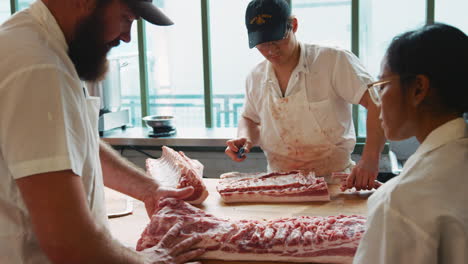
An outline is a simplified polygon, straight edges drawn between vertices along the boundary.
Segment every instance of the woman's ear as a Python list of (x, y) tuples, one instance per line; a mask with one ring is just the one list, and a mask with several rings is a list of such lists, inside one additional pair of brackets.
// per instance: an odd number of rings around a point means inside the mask
[(298, 21), (296, 17), (295, 16), (292, 20), (292, 29), (293, 33), (296, 33), (298, 28)]
[(420, 105), (429, 96), (430, 90), (430, 82), (429, 78), (425, 75), (421, 74), (417, 75), (413, 83), (411, 91), (411, 96), (413, 97), (411, 101), (414, 107), (415, 106), (416, 107)]

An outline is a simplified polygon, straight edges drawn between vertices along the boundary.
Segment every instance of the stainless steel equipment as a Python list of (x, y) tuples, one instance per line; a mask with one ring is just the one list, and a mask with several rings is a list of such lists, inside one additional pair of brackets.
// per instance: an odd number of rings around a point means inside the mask
[(151, 116), (147, 116), (143, 118), (147, 126), (153, 128), (153, 130), (149, 132), (149, 136), (152, 137), (164, 137), (173, 135), (176, 133), (175, 120), (173, 116), (163, 116), (153, 115)]
[(130, 113), (129, 109), (121, 109), (121, 69), (129, 64), (125, 63), (122, 63), (119, 58), (109, 59), (109, 70), (105, 78), (102, 82), (92, 83), (88, 83), (88, 90), (92, 96), (97, 96), (101, 98), (101, 104), (99, 122), (99, 132), (101, 136), (105, 131), (117, 128), (121, 128), (124, 129), (130, 122)]
[(121, 69), (129, 64), (125, 63), (121, 63), (119, 59), (110, 59), (109, 62), (109, 70), (105, 78), (102, 82), (102, 89), (103, 101), (102, 110), (105, 112), (115, 112), (120, 110), (121, 106)]

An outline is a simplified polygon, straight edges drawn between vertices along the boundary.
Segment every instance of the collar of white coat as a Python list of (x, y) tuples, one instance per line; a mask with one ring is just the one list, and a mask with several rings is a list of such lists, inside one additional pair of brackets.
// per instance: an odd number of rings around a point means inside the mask
[(468, 137), (468, 126), (463, 118), (457, 118), (449, 121), (435, 129), (430, 133), (418, 148), (413, 156), (421, 156), (433, 150), (450, 142), (461, 138)]
[(57, 22), (55, 18), (51, 13), (45, 4), (40, 0), (39, 0), (31, 4), (29, 9), (32, 15), (39, 23), (44, 30), (50, 34), (51, 38), (53, 38), (64, 50), (68, 51), (68, 45), (65, 38), (64, 34)]
[[(299, 42), (300, 50), (300, 54), (299, 61), (296, 67), (293, 71), (291, 75), (292, 76), (297, 73), (297, 74), (301, 72), (307, 73), (309, 67), (307, 57), (307, 53), (306, 49), (303, 44), (303, 43)], [(276, 76), (275, 76), (272, 64), (268, 61), (267, 62), (267, 70), (265, 73), (264, 80), (263, 78), (263, 83), (266, 83), (271, 81), (276, 80)]]

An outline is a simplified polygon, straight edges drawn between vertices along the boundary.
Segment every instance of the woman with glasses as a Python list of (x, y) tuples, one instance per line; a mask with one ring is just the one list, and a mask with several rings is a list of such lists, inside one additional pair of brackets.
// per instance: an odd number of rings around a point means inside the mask
[(247, 79), (245, 108), (239, 123), (238, 138), (227, 141), (226, 154), (236, 161), (243, 161), (247, 157), (241, 153), (245, 150), (246, 154), (255, 145), (260, 145), (267, 158), (269, 171), (279, 171), (302, 170), (314, 171), (318, 176), (326, 176), (334, 172), (350, 171), (354, 163), (349, 158), (355, 146), (356, 140), (352, 117), (352, 104), (360, 104), (368, 109), (367, 126), (368, 136), (362, 157), (349, 178), (348, 188), (355, 186), (358, 190), (375, 188), (375, 180), (378, 173), (378, 162), (385, 141), (378, 117), (378, 109), (372, 102), (367, 92), (367, 84), (373, 80), (353, 54), (342, 49), (301, 43), (297, 40), (298, 21), (292, 14), (289, 6), (285, 0), (254, 0), (249, 3), (246, 12), (246, 24), (248, 32), (250, 49), (255, 47), (266, 59), (253, 69)]
[(421, 144), (405, 164), (401, 174), (387, 182), (369, 198), (367, 230), (359, 246), (353, 263), (468, 263), (468, 127), (462, 116), (468, 109), (468, 37), (458, 29), (444, 24), (435, 24), (402, 34), (394, 38), (387, 51), (382, 65), (381, 80), (369, 86), (373, 100), (381, 107), (380, 117), (386, 137), (391, 140), (403, 140), (414, 136)]

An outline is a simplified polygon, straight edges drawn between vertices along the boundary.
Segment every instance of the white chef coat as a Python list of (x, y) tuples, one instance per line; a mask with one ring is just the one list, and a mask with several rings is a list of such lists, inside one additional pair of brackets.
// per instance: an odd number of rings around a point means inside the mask
[(407, 161), (400, 176), (393, 178), (381, 187), (368, 200), (368, 213), (367, 230), (362, 239), (354, 260), (355, 264), (376, 263), (383, 264), (406, 263), (442, 264), (449, 263), (457, 264), (468, 263), (468, 126), (461, 117), (448, 122), (432, 131), (411, 157)]
[[(255, 122), (260, 124), (260, 146), (268, 159), (268, 171), (285, 171), (293, 169), (302, 169), (313, 170), (319, 175), (328, 175), (334, 171), (341, 171), (348, 167), (351, 163), (350, 155), (354, 148), (356, 142), (352, 114), (352, 104), (358, 104), (372, 79), (356, 57), (350, 52), (337, 48), (306, 44), (300, 43), (300, 56), (298, 64), (292, 73), (284, 96), (283, 96), (273, 69), (271, 63), (266, 60), (257, 65), (247, 77), (246, 86), (246, 99), (243, 116)], [(296, 164), (305, 162), (310, 163), (302, 167)]]
[(50, 263), (39, 246), (31, 226), (29, 214), (16, 184), (15, 180), (32, 175), (52, 171), (71, 170), (81, 177), (89, 207), (98, 224), (106, 225), (102, 171), (99, 159), (99, 139), (97, 127), (99, 104), (99, 99), (88, 96), (84, 89), (73, 64), (67, 55), (68, 47), (64, 35), (52, 14), (41, 1), (37, 1), (27, 9), (16, 14), (0, 26), (0, 205), (0, 263), (13, 263), (17, 264), (30, 263)]

